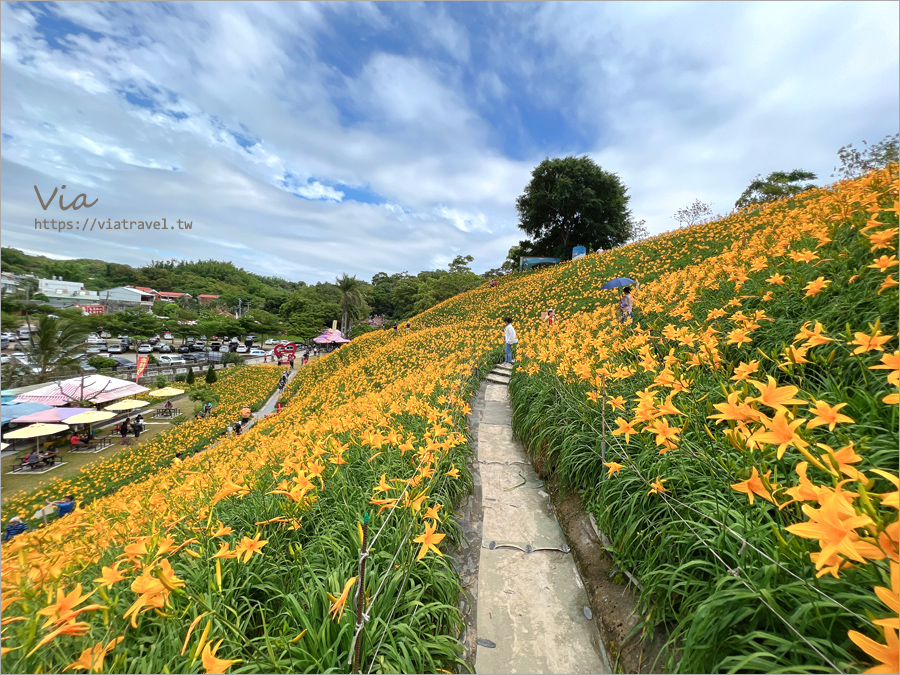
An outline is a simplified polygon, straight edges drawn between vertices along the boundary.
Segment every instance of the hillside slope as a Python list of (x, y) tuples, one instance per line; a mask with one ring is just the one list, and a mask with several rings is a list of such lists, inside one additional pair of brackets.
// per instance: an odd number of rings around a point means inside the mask
[[(452, 512), (471, 488), (465, 418), (479, 378), (500, 355), (502, 316), (511, 315), (520, 334), (519, 365), (511, 383), (517, 431), (540, 461), (577, 491), (611, 540), (610, 554), (640, 579), (648, 624), (663, 626), (672, 637), (666, 668), (691, 672), (851, 672), (889, 660), (897, 622), (897, 166), (877, 174), (735, 216), (471, 291), (414, 318), (412, 334), (375, 331), (303, 369), (289, 386), (285, 411), (240, 436), (97, 500), (76, 513), (3, 546), (4, 671), (59, 671), (94, 653), (106, 655), (107, 670), (149, 672), (239, 668), (247, 672), (347, 672), (357, 642), (366, 672), (435, 672), (459, 667), (459, 580), (440, 551), (460, 543)], [(633, 324), (619, 325), (614, 316), (615, 292), (599, 290), (605, 279), (624, 275), (641, 280)], [(561, 319), (549, 329), (539, 317), (552, 305)], [(357, 615), (355, 593), (361, 585), (363, 613)]]

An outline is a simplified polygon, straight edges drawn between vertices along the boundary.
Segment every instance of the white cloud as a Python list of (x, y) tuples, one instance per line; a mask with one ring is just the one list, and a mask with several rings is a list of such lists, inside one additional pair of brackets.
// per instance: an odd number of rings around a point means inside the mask
[[(898, 118), (898, 8), (890, 3), (568, 3), (471, 5), (343, 3), (64, 3), (53, 5), (0, 4), (2, 52), (2, 224), (4, 245), (140, 264), (165, 256), (230, 259), (249, 270), (313, 282), (347, 272), (365, 276), (447, 264), (457, 253), (474, 254), (476, 271), (498, 266), (519, 238), (514, 203), (539, 161), (558, 152), (588, 153), (605, 168), (619, 173), (632, 196), (631, 208), (656, 232), (672, 228), (671, 213), (699, 197), (725, 213), (755, 174), (798, 167), (813, 169), (826, 181), (838, 146), (895, 132)], [(42, 212), (31, 187), (63, 185), (101, 198), (91, 217), (163, 217), (195, 221), (192, 232), (146, 237), (131, 233), (51, 236), (31, 226)], [(51, 48), (34, 17), (38, 10), (61, 16), (92, 31), (62, 38), (65, 49)], [(369, 191), (375, 204), (355, 202), (353, 190)], [(121, 92), (150, 102), (150, 108), (129, 103)], [(341, 51), (340, 68), (323, 55)]]

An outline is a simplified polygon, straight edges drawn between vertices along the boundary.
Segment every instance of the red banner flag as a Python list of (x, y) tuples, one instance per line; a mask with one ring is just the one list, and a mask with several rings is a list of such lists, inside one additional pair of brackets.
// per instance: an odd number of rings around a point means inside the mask
[(149, 363), (149, 356), (139, 356), (137, 359), (137, 372), (135, 382), (138, 382), (144, 371)]

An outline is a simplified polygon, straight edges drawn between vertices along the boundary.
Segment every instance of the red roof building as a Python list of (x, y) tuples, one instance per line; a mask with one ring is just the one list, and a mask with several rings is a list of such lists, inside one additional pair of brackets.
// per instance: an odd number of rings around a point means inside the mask
[(157, 299), (165, 301), (172, 301), (177, 300), (183, 297), (192, 297), (191, 295), (186, 293), (172, 292), (156, 292)]
[(208, 304), (213, 302), (218, 299), (219, 299), (220, 295), (204, 294), (198, 294), (198, 300), (200, 304)]

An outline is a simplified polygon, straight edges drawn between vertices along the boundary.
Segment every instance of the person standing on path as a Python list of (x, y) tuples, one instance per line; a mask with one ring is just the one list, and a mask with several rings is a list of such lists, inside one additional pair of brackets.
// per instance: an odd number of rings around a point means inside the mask
[(130, 417), (126, 417), (126, 419), (121, 423), (120, 428), (120, 433), (121, 441), (122, 445), (126, 445), (126, 440), (130, 425)]
[(245, 404), (241, 410), (242, 424), (244, 426), (246, 426), (250, 420), (251, 412), (250, 408)]
[(411, 330), (411, 322), (409, 319), (406, 324), (406, 333), (409, 334)]
[(518, 342), (516, 332), (512, 324), (512, 318), (507, 316), (504, 320), (506, 324), (504, 331), (505, 355), (505, 363), (514, 363), (512, 351), (512, 345), (517, 344)]

